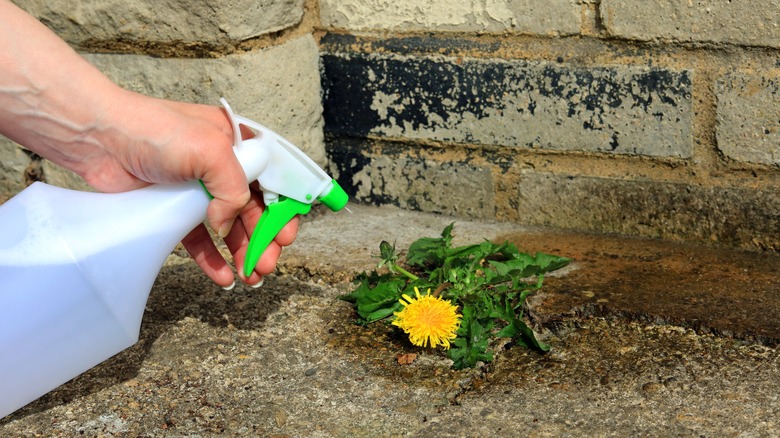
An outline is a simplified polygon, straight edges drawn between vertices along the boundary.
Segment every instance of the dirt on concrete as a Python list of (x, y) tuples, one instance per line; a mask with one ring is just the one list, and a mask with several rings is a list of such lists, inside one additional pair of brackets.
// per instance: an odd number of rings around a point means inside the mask
[[(297, 241), (283, 255), (278, 271), (258, 290), (240, 286), (229, 293), (212, 284), (189, 259), (175, 252), (161, 272), (148, 301), (138, 344), (0, 421), (0, 436), (274, 436), (279, 437), (474, 436), (774, 436), (780, 434), (780, 356), (776, 326), (780, 299), (775, 281), (780, 257), (658, 241), (548, 231), (495, 222), (455, 220), (456, 244), (510, 239), (527, 251), (545, 251), (573, 258), (571, 266), (545, 279), (545, 287), (529, 301), (532, 326), (553, 349), (546, 355), (507, 344), (499, 345), (494, 363), (471, 370), (454, 371), (443, 353), (414, 347), (389, 324), (355, 325), (352, 307), (336, 297), (350, 290), (353, 274), (375, 267), (379, 243), (385, 239), (404, 249), (417, 237), (436, 237), (453, 218), (384, 207), (353, 206), (352, 214), (321, 212), (303, 222)], [(418, 353), (412, 364), (399, 365), (398, 355)]]
[(772, 345), (780, 344), (780, 280), (780, 257), (774, 253), (746, 251), (656, 240), (564, 232), (534, 231), (499, 236), (497, 240), (510, 240), (527, 252), (539, 251), (565, 255), (574, 259), (574, 269), (569, 269), (566, 275), (548, 277), (544, 293), (535, 296), (535, 310), (542, 323), (547, 324), (573, 316), (622, 316), (629, 319), (661, 324), (671, 324), (694, 329), (700, 333), (709, 333)]

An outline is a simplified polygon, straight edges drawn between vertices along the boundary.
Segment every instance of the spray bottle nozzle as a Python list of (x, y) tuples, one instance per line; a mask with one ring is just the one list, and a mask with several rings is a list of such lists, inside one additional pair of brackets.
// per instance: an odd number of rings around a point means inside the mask
[[(266, 209), (260, 219), (250, 239), (243, 270), (246, 277), (250, 276), (263, 252), (282, 228), (296, 215), (309, 213), (313, 202), (317, 200), (333, 211), (338, 211), (345, 207), (348, 201), (348, 196), (343, 188), (297, 147), (273, 131), (258, 123), (235, 114), (225, 100), (220, 99), (231, 121), (234, 132), (234, 150), (246, 174), (248, 181), (257, 180), (264, 195)], [(257, 132), (258, 136), (245, 140), (241, 138), (240, 125), (244, 125)]]
[(318, 201), (325, 205), (331, 210), (335, 212), (340, 210), (346, 206), (348, 202), (348, 195), (338, 183), (336, 180), (332, 180), (332, 186), (329, 191), (318, 198)]

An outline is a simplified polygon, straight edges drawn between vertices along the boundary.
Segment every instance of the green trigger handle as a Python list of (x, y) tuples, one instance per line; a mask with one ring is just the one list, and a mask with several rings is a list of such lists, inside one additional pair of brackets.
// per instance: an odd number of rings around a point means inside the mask
[[(243, 269), (246, 279), (250, 276), (263, 253), (283, 227), (297, 215), (306, 215), (311, 209), (313, 205), (280, 195), (277, 202), (270, 203), (262, 214), (249, 241)], [(338, 211), (345, 207), (349, 199), (347, 194), (341, 186), (333, 179), (331, 185), (325, 194), (317, 197), (316, 199), (333, 211)], [(210, 199), (214, 198), (206, 188), (204, 183), (200, 180), (200, 184)], [(308, 200), (310, 195), (306, 195)]]
[(243, 268), (245, 277), (249, 277), (257, 264), (261, 256), (266, 249), (283, 227), (298, 214), (303, 215), (308, 213), (313, 205), (304, 203), (291, 198), (280, 196), (279, 201), (267, 206), (257, 224), (249, 242)]

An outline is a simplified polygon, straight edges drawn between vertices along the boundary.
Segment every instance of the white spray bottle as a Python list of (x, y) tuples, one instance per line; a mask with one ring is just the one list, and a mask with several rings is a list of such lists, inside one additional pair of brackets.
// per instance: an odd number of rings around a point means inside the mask
[[(37, 182), (0, 206), (0, 334), (0, 419), (137, 342), (146, 301), (155, 279), (169, 254), (187, 233), (204, 220), (210, 196), (199, 180), (175, 185), (156, 185), (129, 192), (112, 194), (79, 192)], [(234, 114), (223, 98), (223, 104), (233, 124), (235, 152), (249, 181), (258, 180), (267, 206), (250, 240), (243, 272), (249, 276), (263, 252), (283, 226), (297, 214), (306, 214), (317, 199), (335, 212), (346, 206), (348, 198), (342, 188), (306, 155), (279, 135), (257, 123)], [(257, 131), (256, 137), (242, 141), (239, 124)]]

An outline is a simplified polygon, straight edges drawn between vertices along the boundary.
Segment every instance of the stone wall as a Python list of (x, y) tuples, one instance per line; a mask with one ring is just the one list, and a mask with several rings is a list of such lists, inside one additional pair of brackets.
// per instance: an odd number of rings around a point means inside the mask
[[(155, 96), (211, 103), (225, 95), (236, 111), (278, 130), (332, 170), (358, 202), (396, 204), (409, 209), (564, 228), (717, 243), (752, 249), (780, 250), (780, 0), (757, 0), (752, 2), (637, 0), (273, 0), (217, 2), (88, 0), (84, 2), (13, 0), (52, 28), (120, 85)], [(7, 142), (0, 142), (0, 175), (13, 182), (42, 176), (57, 185), (79, 185), (77, 179)]]
[[(291, 140), (322, 165), (326, 164), (317, 45), (312, 33), (316, 20), (316, 4), (302, 0), (238, 0), (227, 2), (195, 2), (183, 0), (142, 0), (131, 2), (113, 0), (53, 1), (14, 0), (15, 3), (38, 18), (74, 47), (115, 82), (126, 88), (152, 96), (219, 105), (219, 97), (225, 97), (237, 113), (260, 122)], [(86, 185), (75, 175), (46, 162), (37, 160), (6, 140), (0, 143), (0, 175), (11, 181), (18, 181), (33, 168), (43, 167), (43, 179), (53, 184), (87, 189)]]
[(321, 0), (323, 88), (327, 147), (343, 178), (351, 183), (357, 199), (428, 211), (574, 229), (718, 243), (748, 248), (780, 250), (780, 0), (758, 0), (753, 2), (637, 0), (497, 0), (493, 1), (449, 0)]

